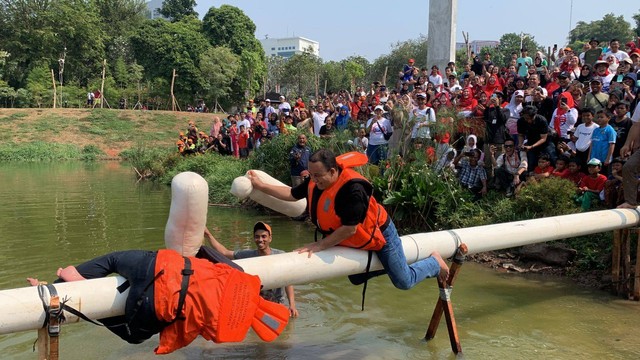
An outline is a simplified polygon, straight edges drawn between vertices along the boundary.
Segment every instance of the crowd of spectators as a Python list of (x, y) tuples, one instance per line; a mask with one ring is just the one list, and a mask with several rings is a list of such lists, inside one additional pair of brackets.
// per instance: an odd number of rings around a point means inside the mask
[[(462, 185), (480, 198), (492, 189), (505, 192), (507, 196), (515, 195), (526, 185), (553, 176), (564, 178), (576, 183), (576, 200), (586, 210), (594, 200), (603, 199), (610, 208), (630, 199), (622, 196), (622, 165), (634, 144), (626, 141), (633, 124), (640, 121), (639, 96), (640, 49), (633, 43), (626, 44), (623, 51), (617, 39), (612, 39), (602, 48), (598, 39), (591, 39), (580, 54), (569, 48), (555, 49), (548, 59), (541, 51), (530, 57), (527, 48), (513, 54), (507, 64), (494, 63), (489, 53), (473, 56), (460, 72), (452, 61), (442, 70), (436, 66), (419, 68), (411, 58), (398, 73), (393, 88), (379, 82), (350, 91), (342, 90), (305, 102), (300, 97), (291, 103), (282, 95), (275, 107), (269, 99), (249, 103), (244, 109), (221, 120), (216, 118), (209, 134), (199, 133), (192, 124), (182, 142), (183, 153), (213, 151), (242, 158), (265, 142), (284, 133), (296, 133), (327, 138), (348, 130), (352, 137), (348, 142), (354, 150), (366, 152), (370, 163), (379, 165), (382, 171), (389, 156), (404, 156), (418, 148), (423, 148), (436, 170), (456, 173)], [(298, 177), (303, 170), (291, 157), (292, 176)]]

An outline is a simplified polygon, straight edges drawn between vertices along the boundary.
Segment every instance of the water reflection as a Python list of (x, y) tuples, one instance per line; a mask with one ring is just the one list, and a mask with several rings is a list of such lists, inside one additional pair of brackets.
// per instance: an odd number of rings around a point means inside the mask
[[(26, 275), (50, 279), (57, 266), (77, 263), (112, 251), (128, 249), (157, 249), (164, 245), (163, 236), (170, 203), (170, 188), (136, 183), (130, 169), (117, 163), (79, 164), (80, 163), (0, 165), (0, 262), (0, 289), (23, 287)], [(454, 290), (453, 299), (465, 359), (576, 359), (640, 358), (637, 336), (640, 322), (640, 304), (618, 300), (598, 291), (579, 288), (561, 279), (504, 274), (472, 264), (465, 264)], [(360, 311), (361, 287), (352, 286), (345, 277), (295, 287), (301, 317), (293, 320), (280, 338), (272, 343), (263, 343), (251, 332), (242, 344), (215, 344), (199, 339), (190, 346), (167, 356), (162, 359), (262, 358), (269, 359), (453, 359), (443, 321), (435, 339), (426, 344), (423, 339), (437, 295), (434, 281), (426, 281), (410, 291), (396, 290), (387, 278), (381, 277), (370, 282), (364, 312)], [(231, 249), (253, 248), (251, 229), (256, 220), (271, 222), (274, 234), (273, 247), (291, 250), (311, 240), (314, 234), (307, 225), (284, 218), (234, 209), (210, 208), (208, 221), (215, 236)], [(140, 345), (127, 345), (104, 329), (85, 323), (63, 326), (61, 342), (61, 359), (152, 359), (157, 337)], [(34, 359), (31, 348), (36, 332), (25, 332), (0, 337), (0, 353), (3, 359)]]

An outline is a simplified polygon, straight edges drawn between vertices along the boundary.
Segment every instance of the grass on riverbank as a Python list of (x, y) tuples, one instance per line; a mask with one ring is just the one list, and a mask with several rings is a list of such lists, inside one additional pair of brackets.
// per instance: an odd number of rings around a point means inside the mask
[(98, 109), (0, 109), (0, 152), (2, 161), (42, 161), (75, 160), (98, 158), (117, 158), (122, 151), (135, 147), (139, 144), (155, 148), (169, 148), (174, 146), (179, 131), (185, 131), (188, 121), (193, 120), (201, 128), (207, 131), (211, 123), (212, 114), (160, 111), (145, 111)]

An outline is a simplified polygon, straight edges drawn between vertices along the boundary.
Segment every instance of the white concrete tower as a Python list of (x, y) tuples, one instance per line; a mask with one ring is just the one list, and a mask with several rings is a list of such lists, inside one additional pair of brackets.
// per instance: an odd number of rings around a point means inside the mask
[(443, 74), (444, 69), (449, 61), (455, 61), (456, 31), (457, 5), (458, 0), (429, 0), (429, 7), (428, 43), (427, 66), (429, 68), (434, 65), (438, 66)]

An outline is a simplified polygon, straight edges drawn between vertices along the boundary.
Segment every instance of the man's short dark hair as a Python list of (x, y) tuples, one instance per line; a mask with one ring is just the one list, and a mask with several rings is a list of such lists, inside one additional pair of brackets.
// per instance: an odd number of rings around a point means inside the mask
[(562, 161), (566, 164), (570, 163), (569, 162), (569, 158), (566, 156), (560, 156), (556, 161), (556, 162), (558, 161)]
[(538, 160), (541, 160), (550, 161), (550, 157), (547, 153), (543, 153), (539, 156)]
[(630, 108), (630, 103), (628, 101), (624, 100), (620, 101), (616, 104), (616, 107), (622, 105), (627, 106), (625, 107)]
[(590, 107), (584, 107), (581, 112), (580, 114), (589, 113), (595, 116), (596, 113), (594, 108)]
[(619, 42), (619, 39), (615, 38), (612, 38), (609, 42), (610, 45), (612, 42), (617, 42), (615, 41)]
[(521, 115), (525, 115), (532, 116), (532, 117), (536, 115), (538, 111), (537, 107), (532, 105), (528, 105), (524, 107), (521, 112)]

